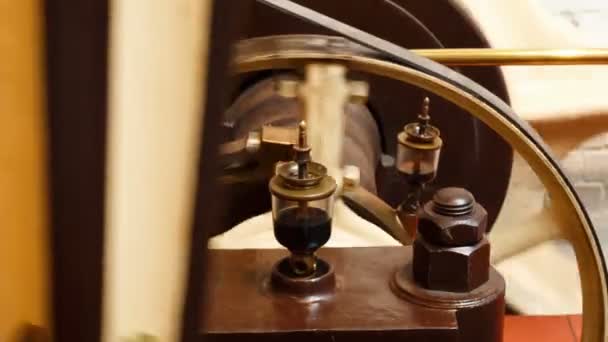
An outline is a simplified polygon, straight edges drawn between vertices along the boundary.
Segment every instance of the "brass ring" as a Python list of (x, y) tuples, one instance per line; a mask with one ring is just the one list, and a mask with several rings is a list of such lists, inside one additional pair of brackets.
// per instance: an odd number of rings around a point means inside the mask
[(340, 53), (339, 51), (324, 52), (293, 48), (282, 48), (277, 45), (258, 49), (255, 53), (240, 55), (235, 58), (232, 65), (234, 72), (239, 73), (270, 69), (297, 68), (312, 62), (339, 63), (349, 68), (401, 81), (422, 88), (439, 96), (472, 114), (493, 129), (515, 149), (526, 160), (547, 189), (565, 227), (563, 233), (571, 242), (576, 254), (580, 274), (583, 297), (583, 341), (608, 341), (606, 328), (608, 300), (608, 294), (606, 288), (606, 274), (599, 245), (590, 222), (578, 198), (573, 191), (563, 173), (549, 160), (547, 151), (529, 136), (535, 136), (518, 124), (514, 124), (509, 118), (473, 95), (439, 78), (408, 67), (371, 57)]

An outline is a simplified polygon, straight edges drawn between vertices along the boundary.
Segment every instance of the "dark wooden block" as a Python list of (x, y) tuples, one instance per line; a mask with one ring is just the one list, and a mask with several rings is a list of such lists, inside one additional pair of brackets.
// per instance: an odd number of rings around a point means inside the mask
[(333, 294), (308, 298), (299, 298), (276, 294), (270, 287), (269, 276), (273, 265), (288, 253), (283, 250), (209, 250), (210, 262), (206, 311), (206, 322), (201, 322), (201, 335), (208, 341), (253, 341), (257, 340), (272, 341), (276, 340), (303, 341), (348, 341), (380, 338), (384, 341), (457, 341), (459, 336), (457, 318), (454, 310), (435, 309), (409, 302), (399, 297), (391, 290), (390, 283), (396, 270), (411, 261), (411, 247), (372, 247), (368, 248), (324, 248), (319, 251), (319, 255), (334, 266), (337, 284)]

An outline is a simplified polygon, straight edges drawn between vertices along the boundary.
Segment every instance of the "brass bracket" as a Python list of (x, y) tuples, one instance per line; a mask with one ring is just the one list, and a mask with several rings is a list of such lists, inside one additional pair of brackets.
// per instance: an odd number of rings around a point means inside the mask
[(415, 236), (416, 226), (411, 224), (417, 220), (401, 220), (402, 214), (399, 210), (393, 208), (381, 199), (360, 186), (346, 186), (345, 184), (341, 196), (345, 204), (358, 215), (379, 227), (403, 245), (411, 245)]

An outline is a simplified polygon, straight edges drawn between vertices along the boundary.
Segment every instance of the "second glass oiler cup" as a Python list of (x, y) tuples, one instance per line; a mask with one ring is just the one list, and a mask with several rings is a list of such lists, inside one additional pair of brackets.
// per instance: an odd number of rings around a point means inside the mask
[(424, 98), (423, 107), (417, 121), (407, 124), (398, 136), (396, 163), (397, 170), (406, 177), (410, 184), (423, 184), (432, 181), (436, 176), (442, 143), (439, 129), (429, 124), (430, 118), (428, 113), (429, 109), (429, 98)]
[(314, 274), (317, 266), (317, 259), (314, 252), (329, 240), (331, 233), (331, 223), (333, 211), (333, 195), (336, 189), (336, 182), (332, 177), (327, 175), (327, 170), (323, 165), (310, 160), (310, 149), (306, 144), (306, 125), (302, 122), (299, 127), (300, 133), (299, 143), (294, 146), (295, 160), (278, 165), (274, 176), (271, 180), (269, 186), (272, 197), (272, 208), (274, 228), (274, 234), (278, 242), (290, 251), (289, 263), (291, 276), (304, 277)]

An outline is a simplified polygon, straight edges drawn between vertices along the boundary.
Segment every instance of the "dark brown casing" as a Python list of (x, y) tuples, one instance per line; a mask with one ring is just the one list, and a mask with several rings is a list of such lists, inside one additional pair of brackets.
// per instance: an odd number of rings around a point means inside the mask
[(472, 213), (467, 215), (451, 217), (434, 212), (432, 201), (429, 201), (418, 211), (419, 217), (418, 225), (420, 234), (430, 243), (447, 247), (452, 246), (467, 246), (474, 245), (482, 239), (487, 231), (487, 211), (478, 203), (474, 203)]
[(210, 270), (207, 287), (206, 321), (201, 322), (200, 338), (206, 341), (311, 341), (367, 341), (374, 338), (380, 338), (384, 341), (501, 341), (504, 306), (504, 279), (493, 270), (489, 281), (472, 292), (458, 293), (425, 290), (414, 283), (411, 269), (412, 247), (369, 247), (365, 248), (324, 248), (319, 251), (319, 255), (333, 266), (337, 282), (333, 291), (310, 295), (288, 295), (273, 291), (270, 282), (270, 274), (274, 263), (288, 253), (283, 250), (209, 250)]
[(414, 259), (413, 266), (414, 276), (419, 285), (428, 289), (445, 291), (460, 292), (468, 292), (473, 290), (485, 283), (489, 279), (490, 263), (490, 245), (485, 237), (478, 243), (472, 246), (450, 247), (451, 248), (441, 247), (427, 242), (420, 235), (414, 242)]

